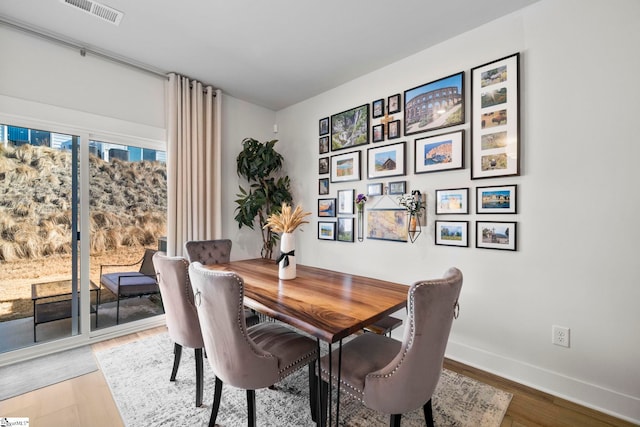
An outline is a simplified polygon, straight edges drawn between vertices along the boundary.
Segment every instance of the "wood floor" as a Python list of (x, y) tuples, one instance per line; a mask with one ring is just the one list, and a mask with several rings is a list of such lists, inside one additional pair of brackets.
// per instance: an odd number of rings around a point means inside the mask
[[(29, 417), (31, 427), (65, 426), (70, 427), (119, 427), (124, 425), (101, 370), (92, 373), (9, 399), (0, 402), (0, 417)], [(450, 360), (445, 360), (445, 367), (452, 370), (509, 392), (514, 395), (501, 427), (532, 427), (545, 426), (602, 427), (612, 426), (623, 427), (635, 425), (575, 404)], [(104, 349), (164, 331), (164, 326), (99, 343), (93, 345), (94, 350)]]

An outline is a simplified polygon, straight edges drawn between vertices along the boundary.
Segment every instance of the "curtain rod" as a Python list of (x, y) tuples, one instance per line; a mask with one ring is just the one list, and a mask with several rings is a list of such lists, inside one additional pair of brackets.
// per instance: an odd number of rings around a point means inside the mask
[(113, 54), (90, 49), (75, 41), (66, 39), (59, 35), (46, 32), (44, 30), (35, 28), (21, 22), (13, 21), (4, 17), (0, 17), (0, 23), (12, 28), (44, 39), (48, 41), (63, 45), (75, 49), (79, 50), (80, 55), (84, 57), (87, 53), (119, 64), (128, 66), (163, 78), (168, 79), (168, 73), (159, 70), (152, 67), (123, 57), (119, 57)]

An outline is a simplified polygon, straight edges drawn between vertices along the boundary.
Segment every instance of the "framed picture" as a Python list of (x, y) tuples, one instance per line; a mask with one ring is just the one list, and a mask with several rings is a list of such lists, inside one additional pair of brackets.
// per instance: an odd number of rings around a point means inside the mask
[(371, 239), (407, 242), (408, 238), (408, 226), (407, 221), (408, 217), (406, 209), (369, 209), (367, 212), (367, 237)]
[(387, 113), (390, 114), (396, 113), (400, 111), (401, 109), (401, 95), (399, 94), (394, 94), (396, 95), (389, 96), (387, 102)]
[(382, 195), (383, 193), (383, 184), (381, 183), (371, 183), (367, 185), (367, 195), (370, 196), (375, 196)]
[(323, 178), (319, 179), (319, 187), (318, 194), (321, 195), (328, 195), (329, 193), (329, 178)]
[(329, 158), (327, 157), (323, 157), (319, 159), (319, 174), (325, 174), (329, 173)]
[(516, 229), (517, 223), (515, 222), (487, 221), (476, 221), (476, 247), (481, 248), (505, 250), (516, 251), (516, 242), (517, 234)]
[(319, 122), (319, 134), (320, 136), (325, 135), (329, 133), (329, 119), (327, 116), (326, 118), (320, 119)]
[(354, 218), (352, 217), (348, 218), (345, 217), (337, 219), (337, 224), (338, 228), (337, 239), (338, 241), (349, 242), (354, 242)]
[(379, 125), (374, 125), (372, 128), (372, 141), (375, 142), (379, 142), (384, 140), (384, 124), (377, 124)]
[(406, 181), (397, 181), (393, 182), (389, 182), (389, 189), (388, 194), (393, 195), (401, 195), (406, 193)]
[(402, 142), (394, 144), (368, 149), (367, 155), (368, 159), (368, 178), (372, 179), (377, 178), (397, 176), (403, 176), (406, 174), (405, 159), (405, 142)]
[(318, 217), (336, 217), (336, 198), (327, 198), (325, 199), (318, 199)]
[(404, 123), (405, 127), (404, 136), (462, 124), (465, 122), (464, 72), (455, 74), (408, 90), (404, 91)]
[(520, 175), (519, 86), (519, 53), (476, 67), (471, 70), (472, 105), (471, 132), (471, 179), (487, 178)]
[(335, 227), (336, 223), (334, 222), (322, 221), (318, 221), (318, 239), (323, 240), (335, 240)]
[(461, 169), (464, 167), (464, 129), (456, 132), (415, 139), (415, 168), (414, 170), (416, 174), (422, 173), (437, 172), (446, 170)]
[(369, 143), (369, 104), (366, 104), (331, 116), (331, 150), (334, 151), (353, 147)]
[(512, 214), (517, 213), (517, 185), (508, 185), (504, 186), (476, 187), (477, 192), (476, 197), (477, 207), (476, 212), (479, 214), (493, 213), (491, 214)]
[(453, 246), (468, 247), (468, 221), (435, 221), (435, 244), (438, 245)]
[(329, 139), (328, 135), (323, 137), (319, 138), (319, 154), (329, 153)]
[(436, 189), (436, 214), (469, 214), (468, 198), (469, 188), (460, 188), (458, 189)]
[(330, 177), (332, 182), (343, 182), (360, 180), (360, 151), (353, 152), (331, 156), (330, 169), (331, 174)]
[(400, 136), (400, 120), (395, 120), (388, 123), (388, 127), (387, 134), (388, 139), (392, 139), (399, 138)]
[(379, 100), (375, 100), (372, 104), (372, 117), (374, 118), (378, 118), (384, 116), (384, 110), (385, 112), (384, 103), (384, 99), (377, 99)]
[(355, 190), (351, 189), (352, 190), (339, 190), (337, 199), (338, 201), (338, 214), (354, 214)]

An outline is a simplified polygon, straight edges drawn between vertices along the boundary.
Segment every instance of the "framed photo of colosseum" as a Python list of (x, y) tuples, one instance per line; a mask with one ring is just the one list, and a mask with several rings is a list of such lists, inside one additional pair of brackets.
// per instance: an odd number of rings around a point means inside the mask
[(415, 166), (414, 171), (416, 174), (442, 171), (456, 169), (460, 169), (464, 167), (464, 129), (456, 132), (415, 139), (415, 148), (414, 152), (415, 158)]
[(465, 118), (464, 71), (456, 74), (404, 91), (404, 117), (405, 135), (408, 135), (464, 124)]
[(471, 179), (489, 178), (520, 175), (520, 171), (519, 90), (519, 63), (520, 53), (506, 57), (471, 69)]

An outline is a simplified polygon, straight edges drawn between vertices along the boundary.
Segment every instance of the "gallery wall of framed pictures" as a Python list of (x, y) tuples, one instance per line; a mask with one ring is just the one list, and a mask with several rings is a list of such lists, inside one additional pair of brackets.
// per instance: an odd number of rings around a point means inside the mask
[[(367, 203), (367, 214), (362, 216), (377, 224), (392, 219), (400, 227), (383, 231), (378, 240), (404, 241), (401, 228), (407, 229), (393, 208), (376, 211), (374, 201), (385, 197), (393, 200), (416, 189), (410, 186), (423, 187), (428, 178), (419, 175), (469, 169), (469, 181), (520, 176), (520, 66), (521, 56), (518, 52), (453, 74), (410, 87), (402, 92), (384, 96), (372, 97), (370, 101), (334, 114), (330, 112), (318, 120), (318, 239), (354, 243), (355, 229), (361, 227), (354, 202), (357, 192), (366, 195), (374, 203)], [(460, 176), (457, 172), (450, 187), (419, 189), (434, 206), (434, 245), (470, 248), (475, 234), (475, 248), (517, 251), (517, 243), (518, 184), (499, 182), (495, 185), (460, 185)], [(465, 92), (466, 79), (470, 80), (470, 95)], [(467, 149), (471, 152), (469, 161), (464, 157)], [(360, 181), (364, 181), (357, 190), (352, 187)], [(469, 215), (477, 215), (475, 225)], [(470, 102), (469, 112), (466, 103), (468, 94)], [(377, 221), (372, 215), (382, 216)]]

